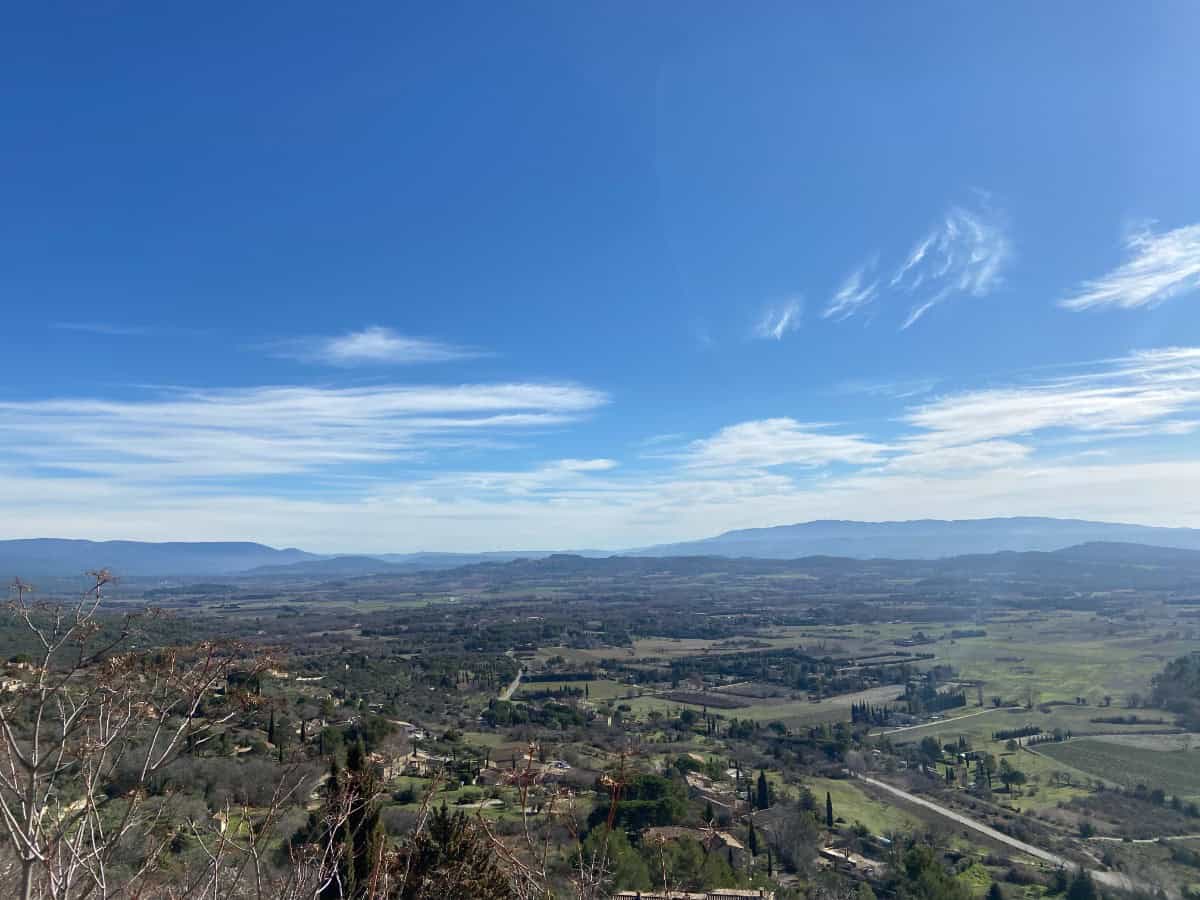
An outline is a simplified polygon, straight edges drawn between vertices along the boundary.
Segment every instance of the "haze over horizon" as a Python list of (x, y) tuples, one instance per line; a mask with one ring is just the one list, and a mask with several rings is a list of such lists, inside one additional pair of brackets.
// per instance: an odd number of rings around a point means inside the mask
[(9, 176), (0, 223), (0, 286), (10, 338), (0, 359), (0, 537), (253, 541), (323, 553), (640, 547), (799, 521), (1056, 516), (1147, 525), (1200, 527), (1200, 119), (1191, 114), (1200, 7), (1068, 3), (1039, 10), (1031, 30), (1026, 6), (881, 8), (873, 17), (776, 5), (733, 21), (718, 8), (471, 7), (416, 11), (384, 6), (333, 20), (325, 7), (142, 11), (139, 15), (61, 17), (37, 6), (14, 10), (0, 43), (10, 138), (0, 149)]

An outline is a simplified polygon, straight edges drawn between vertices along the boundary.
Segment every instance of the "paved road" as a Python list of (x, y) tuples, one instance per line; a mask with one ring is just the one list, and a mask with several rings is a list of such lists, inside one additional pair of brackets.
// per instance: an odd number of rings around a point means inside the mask
[(1200, 834), (1187, 834), (1183, 835), (1168, 835), (1150, 838), (1136, 839), (1127, 840), (1121, 837), (1094, 835), (1087, 840), (1109, 842), (1125, 842), (1137, 844), (1143, 844), (1156, 843), (1160, 841), (1183, 841), (1200, 840)]
[(992, 707), (960, 716), (909, 726), (892, 729), (880, 732), (879, 735), (888, 735), (917, 729), (933, 727), (948, 727), (961, 720), (980, 715), (1006, 710), (1023, 708), (1019, 707), (1004, 706), (1006, 707)]
[(499, 700), (504, 701), (510, 700), (520, 684), (523, 673), (523, 669), (519, 669), (512, 682), (500, 693)]
[[(1081, 868), (1075, 863), (1051, 852), (1019, 840), (946, 807), (893, 786), (885, 782), (866, 776), (858, 776), (860, 780), (917, 805), (928, 809), (948, 819), (987, 836), (994, 840), (1012, 847), (1034, 857), (1069, 870)], [(1153, 890), (1152, 886), (1138, 883), (1121, 873), (1089, 869), (1089, 873), (1097, 883), (1123, 890)]]

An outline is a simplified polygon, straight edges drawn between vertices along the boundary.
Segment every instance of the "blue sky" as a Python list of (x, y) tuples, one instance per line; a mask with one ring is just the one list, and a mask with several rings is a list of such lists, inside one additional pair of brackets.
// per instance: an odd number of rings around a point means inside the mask
[(634, 546), (814, 518), (894, 518), (1040, 514), (1200, 526), (1200, 118), (1195, 114), (1200, 6), (1089, 4), (756, 4), (735, 14), (727, 4), (290, 5), (193, 9), (112, 3), (81, 10), (15, 9), (0, 38), (5, 140), (0, 141), (0, 292), (7, 335), (0, 370), (0, 537), (249, 539), (326, 551)]

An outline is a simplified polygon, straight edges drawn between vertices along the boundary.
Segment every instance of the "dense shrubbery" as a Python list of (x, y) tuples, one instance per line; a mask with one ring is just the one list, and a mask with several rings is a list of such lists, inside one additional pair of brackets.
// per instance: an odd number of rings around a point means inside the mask
[(1179, 715), (1184, 726), (1190, 729), (1200, 729), (1200, 654), (1192, 654), (1175, 659), (1167, 664), (1163, 672), (1154, 677), (1152, 684), (1152, 698), (1154, 703)]

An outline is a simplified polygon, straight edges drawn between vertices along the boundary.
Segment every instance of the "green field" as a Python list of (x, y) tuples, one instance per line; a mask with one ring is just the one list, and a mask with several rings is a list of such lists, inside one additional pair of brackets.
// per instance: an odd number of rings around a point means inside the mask
[(1194, 649), (1195, 642), (1160, 639), (1148, 632), (1124, 633), (1096, 620), (1092, 614), (1060, 612), (1031, 621), (1015, 619), (986, 623), (987, 637), (941, 641), (929, 648), (938, 655), (938, 661), (954, 665), (964, 679), (983, 681), (985, 693), (1024, 703), (1031, 691), (1036, 702), (1087, 697), (1091, 706), (1098, 706), (1104, 695), (1110, 695), (1118, 705), (1131, 693), (1146, 694), (1151, 676), (1161, 670), (1166, 661)]
[(1094, 739), (1079, 739), (1056, 744), (1046, 744), (1038, 747), (1038, 752), (1098, 778), (1130, 788), (1140, 784), (1152, 789), (1157, 787), (1172, 795), (1183, 797), (1200, 797), (1200, 751), (1160, 751)]
[(900, 744), (919, 741), (928, 736), (935, 736), (941, 744), (965, 735), (975, 748), (982, 749), (984, 744), (990, 742), (994, 732), (1034, 725), (1046, 732), (1062, 729), (1082, 737), (1089, 733), (1103, 733), (1134, 734), (1147, 731), (1160, 731), (1174, 723), (1174, 716), (1161, 710), (1140, 710), (1139, 714), (1147, 718), (1164, 719), (1166, 724), (1139, 724), (1133, 725), (1093, 723), (1091, 719), (1108, 715), (1125, 714), (1127, 710), (1067, 705), (1049, 707), (1045, 712), (1041, 709), (1007, 708), (982, 710), (970, 706), (962, 710), (950, 710), (946, 719), (918, 726), (892, 730), (884, 729), (893, 742)]
[(849, 826), (859, 822), (876, 835), (885, 836), (893, 833), (910, 832), (920, 829), (923, 823), (921, 818), (894, 803), (872, 797), (853, 781), (815, 777), (805, 779), (805, 784), (817, 799), (818, 807), (823, 813), (826, 793), (831, 796), (835, 817), (843, 819)]
[[(1085, 786), (1087, 777), (1098, 777), (1098, 773), (1082, 768), (1075, 761), (1041, 752), (1048, 748), (1057, 748), (1081, 742), (1073, 741), (1063, 744), (1041, 744), (1034, 753), (1024, 749), (1016, 753), (1008, 752), (1005, 741), (992, 741), (992, 732), (1035, 724), (1045, 732), (1061, 729), (1077, 734), (1101, 731), (1117, 733), (1119, 739), (1142, 740), (1162, 742), (1174, 737), (1144, 734), (1148, 730), (1162, 730), (1162, 725), (1119, 725), (1092, 723), (1090, 719), (1113, 711), (1084, 706), (1053, 706), (1047, 710), (997, 709), (980, 714), (978, 710), (971, 710), (960, 717), (891, 733), (889, 737), (896, 743), (910, 743), (932, 736), (941, 744), (955, 742), (960, 736), (967, 738), (972, 748), (1005, 758), (1028, 777), (1030, 783), (1012, 795), (1003, 795), (1005, 804), (1022, 811), (1044, 809), (1089, 793)], [(1073, 776), (1073, 784), (1063, 784), (1054, 779), (1054, 772), (1065, 771)], [(1147, 710), (1144, 715), (1174, 719), (1169, 714)]]
[[(851, 703), (864, 701), (876, 704), (888, 702), (896, 698), (903, 690), (900, 686), (887, 686), (857, 693), (841, 695), (814, 702), (802, 696), (798, 699), (768, 698), (757, 700), (742, 697), (737, 699), (747, 701), (746, 707), (719, 709), (710, 706), (708, 711), (727, 718), (747, 719), (763, 723), (780, 721), (790, 728), (805, 727), (828, 721), (848, 720)], [(666, 715), (677, 715), (679, 710), (686, 708), (701, 711), (703, 705), (682, 702), (651, 694), (643, 695), (625, 702), (638, 714), (642, 716), (655, 709)]]
[(892, 640), (911, 635), (918, 627), (935, 641), (906, 649), (912, 652), (935, 653), (938, 663), (953, 665), (964, 680), (984, 682), (985, 697), (1000, 696), (1007, 702), (1025, 703), (1031, 694), (1035, 702), (1072, 701), (1078, 696), (1087, 697), (1090, 706), (1097, 707), (1108, 694), (1119, 707), (1131, 693), (1147, 694), (1150, 678), (1162, 669), (1166, 661), (1195, 649), (1195, 642), (1182, 639), (1179, 633), (1157, 635), (1153, 629), (1110, 622), (1089, 612), (1055, 611), (1046, 613), (996, 612), (979, 625), (988, 633), (983, 637), (948, 638), (949, 631), (964, 625), (895, 623), (786, 629), (786, 637), (766, 640), (773, 645), (788, 644), (837, 655), (878, 653), (896, 649)]

